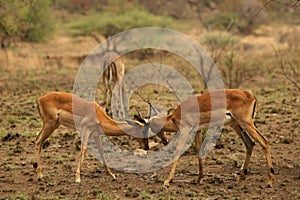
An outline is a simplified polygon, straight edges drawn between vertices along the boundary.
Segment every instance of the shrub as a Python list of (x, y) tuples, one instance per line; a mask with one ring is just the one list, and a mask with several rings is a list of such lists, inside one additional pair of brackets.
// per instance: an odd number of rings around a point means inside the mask
[(89, 35), (96, 32), (102, 34), (106, 37), (110, 36), (129, 29), (140, 27), (154, 26), (161, 27), (166, 27), (171, 26), (172, 22), (171, 18), (166, 17), (162, 16), (156, 16), (145, 11), (136, 9), (133, 9), (120, 14), (112, 13), (104, 12), (106, 13), (95, 13), (88, 16), (84, 16), (80, 19), (75, 22), (70, 24), (69, 27), (71, 30), (71, 34), (76, 35), (74, 36), (81, 35)]
[[(234, 37), (228, 33), (213, 33), (206, 35), (202, 42), (209, 49), (212, 58), (217, 65), (221, 73), (224, 83), (227, 88), (237, 88), (244, 82), (250, 79), (255, 73), (251, 72), (254, 71), (246, 64), (242, 64), (242, 59), (241, 55), (238, 55), (239, 50), (238, 45), (238, 38)], [(205, 74), (204, 77), (206, 79), (210, 79), (210, 74)]]
[(17, 38), (22, 40), (33, 41), (38, 41), (36, 42), (44, 41), (50, 37), (54, 32), (54, 26), (50, 10), (50, 0), (42, 0), (38, 1), (32, 0), (25, 1), (19, 0), (12, 0), (10, 1), (0, 0), (0, 38), (2, 43), (4, 39), (8, 40), (12, 40)]
[(49, 0), (40, 0), (38, 1), (34, 1), (35, 3), (31, 5), (30, 12), (29, 11), (27, 17), (26, 21), (31, 24), (30, 25), (27, 31), (24, 39), (31, 41), (39, 42), (44, 41), (52, 37), (54, 30), (55, 27), (53, 19), (51, 16), (51, 1)]
[(218, 61), (221, 54), (230, 47), (231, 47), (237, 44), (239, 40), (238, 38), (232, 36), (231, 34), (227, 33), (210, 33), (205, 36), (201, 43), (205, 45), (207, 47), (211, 54), (213, 60), (216, 62)]
[(234, 5), (227, 5), (228, 9), (225, 9), (221, 12), (212, 16), (205, 20), (205, 23), (210, 27), (222, 30), (233, 31), (237, 31), (244, 34), (248, 34), (252, 32), (257, 26), (267, 22), (267, 14), (263, 8), (264, 6), (262, 2), (258, 0), (254, 0), (248, 1), (241, 0), (237, 1), (234, 1)]
[(225, 30), (229, 30), (231, 29), (239, 23), (238, 17), (237, 13), (220, 13), (220, 14), (213, 16), (209, 17), (206, 21), (206, 22), (209, 26), (213, 26), (213, 28), (215, 28)]

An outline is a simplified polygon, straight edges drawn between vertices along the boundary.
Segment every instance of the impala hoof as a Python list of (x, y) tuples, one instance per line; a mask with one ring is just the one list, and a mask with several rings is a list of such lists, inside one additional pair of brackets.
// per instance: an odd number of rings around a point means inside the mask
[(76, 179), (75, 183), (76, 182), (77, 183), (81, 183), (81, 179)]
[(108, 169), (106, 169), (106, 173), (114, 179), (112, 180), (116, 180), (116, 178), (115, 174), (114, 174)]
[(269, 182), (266, 187), (269, 188), (273, 188), (273, 186), (272, 182)]
[(246, 176), (245, 178), (245, 175), (239, 175), (237, 178), (237, 182), (240, 183), (244, 180), (245, 180)]
[(37, 177), (37, 179), (38, 181), (42, 181), (43, 179), (43, 174), (39, 174)]
[(117, 179), (115, 175), (113, 173), (112, 176), (113, 180), (116, 180)]
[(242, 181), (246, 179), (246, 176), (248, 173), (247, 169), (243, 169), (245, 170), (241, 170), (241, 171), (237, 173), (237, 182), (238, 184), (242, 182)]
[(163, 185), (165, 186), (163, 187), (169, 188), (170, 184), (169, 185), (169, 181), (165, 181)]
[(200, 178), (197, 179), (197, 184), (200, 185), (202, 184), (203, 180), (202, 178), (198, 179)]

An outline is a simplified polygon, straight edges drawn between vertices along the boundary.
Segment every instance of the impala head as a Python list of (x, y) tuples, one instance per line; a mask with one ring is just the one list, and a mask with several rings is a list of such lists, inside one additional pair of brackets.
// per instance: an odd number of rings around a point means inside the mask
[(146, 126), (147, 127), (146, 129), (148, 130), (150, 128), (152, 132), (156, 133), (157, 135), (161, 140), (164, 145), (168, 145), (169, 141), (169, 140), (164, 131), (162, 130), (161, 129), (162, 125), (157, 131), (156, 128), (155, 122), (156, 117), (150, 118), (152, 119), (148, 119), (142, 118), (142, 117), (138, 111), (138, 114), (136, 115), (134, 115), (134, 119), (135, 119)]
[[(132, 126), (136, 127), (138, 132), (136, 137), (135, 138), (138, 142), (142, 148), (142, 149), (147, 150), (149, 150), (149, 144), (148, 133), (149, 129), (145, 124), (141, 123), (138, 121), (126, 120), (127, 123)], [(142, 132), (142, 136), (141, 134)]]

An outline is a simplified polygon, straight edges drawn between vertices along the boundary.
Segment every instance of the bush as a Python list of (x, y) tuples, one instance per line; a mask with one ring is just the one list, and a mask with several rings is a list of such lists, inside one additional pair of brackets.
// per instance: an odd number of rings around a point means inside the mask
[(51, 7), (50, 0), (38, 0), (40, 1), (35, 1), (35, 3), (31, 5), (30, 12), (28, 13), (26, 21), (31, 24), (30, 25), (24, 38), (25, 40), (39, 42), (45, 41), (53, 36), (54, 31), (55, 27), (53, 18), (51, 16)]
[(237, 31), (243, 34), (250, 34), (257, 26), (267, 22), (267, 14), (263, 8), (264, 7), (263, 3), (259, 0), (249, 0), (247, 1), (241, 0), (237, 1), (234, 1), (234, 5), (227, 5), (228, 9), (225, 9), (221, 12), (212, 16), (205, 20), (205, 23), (210, 27), (222, 30), (233, 31)]
[(205, 45), (208, 49), (209, 50), (214, 61), (217, 62), (222, 53), (225, 53), (226, 50), (228, 50), (228, 48), (231, 48), (239, 42), (239, 39), (230, 34), (225, 32), (226, 33), (211, 33), (206, 35), (203, 39), (201, 43)]
[(4, 39), (5, 40), (9, 40), (18, 39), (30, 41), (34, 41), (38, 42), (43, 41), (51, 37), (54, 32), (54, 26), (53, 21), (51, 15), (50, 4), (51, 0), (41, 0), (37, 1), (33, 0), (24, 1), (20, 0), (12, 0), (10, 1), (0, 0), (0, 38), (2, 43)]
[(224, 30), (228, 30), (228, 31), (234, 27), (239, 23), (238, 17), (237, 13), (220, 13), (220, 14), (213, 16), (207, 19), (206, 22), (208, 25), (218, 29)]
[(166, 27), (171, 26), (172, 22), (171, 18), (166, 17), (162, 16), (156, 16), (149, 13), (143, 10), (133, 9), (120, 14), (112, 13), (98, 13), (92, 14), (88, 16), (84, 16), (80, 19), (75, 22), (70, 24), (69, 27), (71, 30), (71, 34), (76, 35), (74, 36), (81, 35), (89, 35), (96, 32), (108, 37), (129, 29), (141, 27), (153, 26), (160, 27)]
[[(212, 58), (216, 64), (217, 64), (221, 74), (226, 87), (229, 88), (237, 88), (244, 82), (250, 79), (255, 74), (251, 68), (246, 64), (242, 64), (243, 59), (239, 53), (239, 47), (238, 45), (239, 39), (235, 37), (228, 33), (222, 33), (224, 34), (217, 33), (213, 33), (206, 36), (202, 42), (209, 49)], [(204, 79), (210, 79), (209, 74), (207, 76), (206, 73)]]

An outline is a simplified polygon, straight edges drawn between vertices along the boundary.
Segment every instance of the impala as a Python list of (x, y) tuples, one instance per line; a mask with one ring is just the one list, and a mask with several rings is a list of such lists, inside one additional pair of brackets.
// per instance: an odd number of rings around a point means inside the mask
[(41, 150), (43, 142), (61, 125), (75, 129), (75, 116), (76, 118), (76, 127), (81, 133), (81, 150), (80, 157), (76, 174), (76, 182), (81, 182), (80, 173), (85, 154), (87, 150), (88, 137), (93, 136), (97, 144), (100, 155), (103, 161), (108, 174), (114, 178), (115, 176), (108, 167), (104, 158), (101, 140), (99, 138), (100, 133), (95, 131), (98, 125), (106, 136), (121, 136), (129, 134), (135, 136), (139, 143), (145, 150), (149, 149), (148, 139), (146, 136), (146, 130), (145, 125), (135, 121), (117, 122), (107, 116), (101, 107), (94, 102), (87, 101), (70, 93), (56, 92), (51, 92), (41, 97), (37, 101), (39, 113), (42, 119), (43, 125), (41, 130), (36, 137), (35, 146), (35, 155), (36, 161), (35, 165), (37, 172), (38, 179), (41, 180), (43, 176), (40, 155), (41, 157)]
[[(142, 122), (149, 125), (151, 129), (154, 133), (159, 133), (162, 140), (167, 144), (168, 140), (164, 134), (164, 132), (177, 132), (180, 126), (193, 127), (189, 120), (193, 114), (199, 110), (198, 130), (195, 136), (195, 140), (196, 150), (199, 151), (202, 144), (202, 134), (198, 131), (204, 128), (207, 128), (210, 123), (213, 124), (218, 122), (216, 121), (211, 121), (211, 116), (215, 114), (215, 119), (220, 120), (224, 120), (224, 126), (229, 126), (234, 129), (245, 145), (246, 149), (246, 158), (240, 170), (239, 182), (245, 178), (247, 174), (247, 169), (252, 153), (255, 142), (259, 143), (263, 150), (266, 158), (268, 170), (268, 186), (272, 188), (272, 182), (274, 178), (274, 172), (272, 165), (270, 150), (270, 142), (254, 125), (253, 120), (256, 110), (256, 100), (254, 96), (248, 92), (238, 89), (226, 89), (204, 94), (189, 98), (182, 103), (175, 109), (173, 113), (166, 116), (159, 116), (151, 118), (145, 123), (144, 119), (138, 119)], [(175, 160), (175, 161), (167, 178), (164, 183), (165, 186), (169, 186), (170, 181), (173, 179), (179, 158)], [(198, 184), (203, 177), (202, 160), (199, 156), (199, 167)], [(225, 108), (225, 112), (220, 111), (223, 104)], [(180, 110), (184, 109), (184, 113)], [(215, 107), (212, 109), (212, 104)]]
[(125, 66), (123, 61), (119, 56), (118, 54), (112, 51), (111, 52), (107, 52), (104, 56), (103, 68), (102, 71), (103, 71), (102, 78), (102, 82), (105, 88), (105, 92), (106, 112), (110, 114), (111, 114), (111, 102), (112, 96), (113, 94), (115, 98), (117, 98), (120, 104), (121, 116), (122, 114), (125, 118), (128, 110), (126, 106), (127, 104), (126, 93), (125, 88), (123, 84), (122, 83), (120, 87), (116, 88), (119, 90), (114, 91), (119, 93), (115, 94), (113, 92), (113, 90), (118, 82), (121, 83), (124, 76), (125, 70)]

